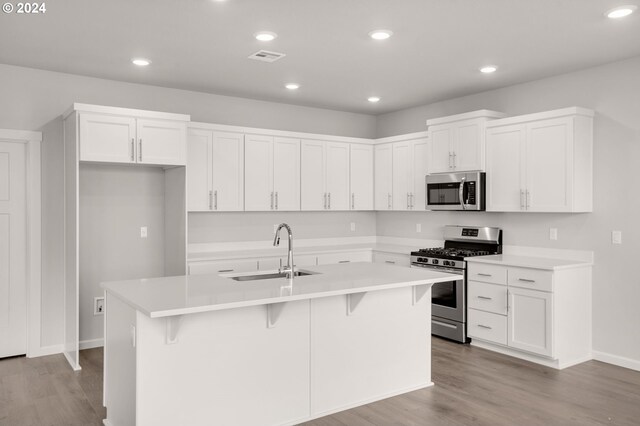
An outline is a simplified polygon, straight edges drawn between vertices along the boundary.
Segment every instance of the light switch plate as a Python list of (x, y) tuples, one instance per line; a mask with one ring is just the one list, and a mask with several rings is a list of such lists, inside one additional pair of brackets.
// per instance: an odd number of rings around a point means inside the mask
[(416, 232), (419, 233), (421, 232), (421, 225), (422, 224), (418, 223), (416, 225)]
[(557, 240), (558, 238), (558, 229), (556, 228), (550, 228), (549, 231), (549, 239), (552, 240)]
[(148, 236), (148, 228), (145, 226), (144, 226), (140, 228), (140, 237), (143, 238), (147, 238)]
[(351, 222), (350, 225), (350, 229), (352, 232), (356, 230), (356, 224), (355, 222)]
[(613, 244), (622, 244), (622, 235), (621, 231), (612, 231), (611, 235), (612, 243)]

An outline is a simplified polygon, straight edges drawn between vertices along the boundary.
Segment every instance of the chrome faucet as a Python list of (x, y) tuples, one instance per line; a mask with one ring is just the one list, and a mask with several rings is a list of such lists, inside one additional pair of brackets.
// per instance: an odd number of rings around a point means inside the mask
[(292, 242), (293, 240), (292, 231), (289, 225), (285, 223), (281, 223), (277, 228), (274, 239), (273, 246), (279, 246), (280, 240), (280, 229), (285, 228), (288, 234), (288, 249), (287, 264), (285, 267), (281, 267), (279, 270), (280, 273), (286, 273), (288, 279), (293, 279), (294, 275), (294, 268), (292, 248)]

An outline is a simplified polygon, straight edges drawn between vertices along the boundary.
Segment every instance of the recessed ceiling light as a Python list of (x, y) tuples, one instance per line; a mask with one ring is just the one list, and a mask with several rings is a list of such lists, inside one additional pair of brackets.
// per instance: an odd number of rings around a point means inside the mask
[(481, 72), (487, 74), (489, 74), (495, 72), (497, 69), (497, 67), (493, 65), (489, 65), (481, 68), (480, 69)]
[(300, 86), (298, 84), (294, 83), (288, 83), (290, 84), (286, 84), (285, 87), (290, 90), (297, 90)]
[(150, 60), (142, 58), (134, 58), (133, 60), (132, 58), (132, 63), (136, 65), (141, 67), (148, 66), (151, 62)]
[(625, 17), (633, 13), (637, 8), (637, 6), (633, 5), (626, 5), (624, 6), (620, 6), (615, 8), (608, 11), (607, 11), (605, 15), (609, 18), (615, 19)]
[(262, 41), (271, 41), (277, 38), (277, 34), (273, 32), (265, 31), (262, 31), (255, 33), (254, 36), (257, 40)]
[(372, 103), (376, 103), (380, 101), (381, 98), (376, 96), (371, 96), (373, 97), (369, 97), (367, 100)]
[(379, 40), (384, 40), (389, 38), (392, 36), (393, 32), (389, 30), (374, 30), (369, 33), (369, 35), (372, 39)]

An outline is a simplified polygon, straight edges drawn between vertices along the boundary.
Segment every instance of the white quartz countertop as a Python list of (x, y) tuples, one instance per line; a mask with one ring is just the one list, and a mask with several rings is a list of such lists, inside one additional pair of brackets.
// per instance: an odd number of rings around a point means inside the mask
[[(364, 250), (368, 250), (400, 254), (410, 255), (410, 252), (421, 248), (417, 246), (402, 245), (382, 243), (362, 243), (360, 244), (344, 244), (313, 246), (295, 247), (294, 256), (298, 255), (328, 253), (350, 252)], [(189, 253), (188, 258), (189, 262), (198, 261), (225, 260), (230, 259), (253, 258), (276, 257), (287, 257), (287, 246), (285, 240), (280, 246), (255, 249), (229, 250), (220, 250)]]
[(493, 255), (472, 257), (464, 259), (469, 263), (474, 263), (493, 264), (505, 266), (509, 266), (548, 270), (557, 270), (592, 266), (593, 263), (584, 261), (553, 258), (538, 257), (502, 254), (500, 255)]
[(462, 279), (461, 275), (384, 264), (368, 263), (351, 263), (345, 264), (316, 266), (300, 270), (317, 272), (318, 274), (296, 277), (293, 281), (283, 278), (239, 282), (227, 277), (214, 274), (143, 279), (101, 283), (102, 287), (108, 292), (151, 318), (155, 318), (267, 304), (389, 289), (409, 286), (430, 284), (455, 279)]

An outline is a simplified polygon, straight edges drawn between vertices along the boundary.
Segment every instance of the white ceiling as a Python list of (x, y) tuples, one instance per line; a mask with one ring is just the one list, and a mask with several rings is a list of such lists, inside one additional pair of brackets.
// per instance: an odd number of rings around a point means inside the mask
[[(0, 14), (0, 63), (51, 70), (110, 79), (371, 114), (378, 114), (505, 86), (640, 55), (640, 12), (618, 21), (605, 18), (604, 11), (621, 4), (640, 3), (636, 0), (231, 0), (223, 2), (208, 0), (56, 0), (47, 3), (45, 15)], [(259, 49), (286, 53), (286, 57), (272, 64), (246, 59)], [(377, 28), (391, 29), (395, 34), (387, 41), (374, 41), (366, 34)], [(258, 42), (252, 35), (261, 29), (275, 32), (280, 36), (272, 42)], [(135, 56), (147, 57), (154, 62), (147, 68), (137, 68), (129, 62)], [(499, 71), (491, 75), (480, 74), (477, 68), (489, 63), (498, 65)], [(302, 87), (294, 93), (282, 87), (288, 82), (298, 82)], [(370, 104), (365, 99), (375, 94), (383, 99), (377, 104)]]

